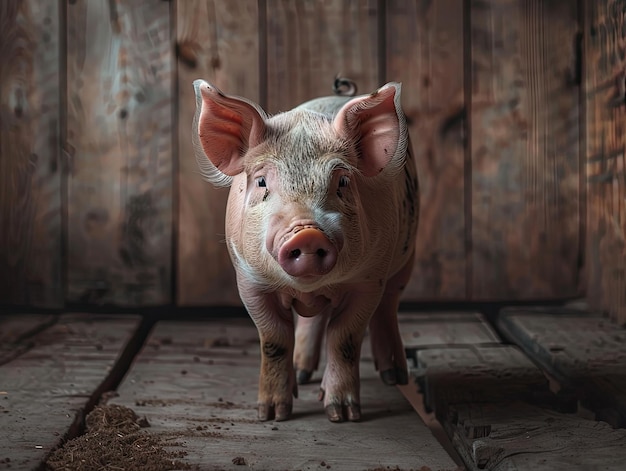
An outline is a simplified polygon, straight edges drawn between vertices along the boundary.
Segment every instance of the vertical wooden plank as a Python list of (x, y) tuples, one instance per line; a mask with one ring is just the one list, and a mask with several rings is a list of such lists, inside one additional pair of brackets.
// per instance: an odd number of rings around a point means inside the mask
[(626, 100), (626, 58), (623, 53), (626, 39), (626, 1), (622, 0), (585, 1), (585, 92), (587, 116), (586, 121), (586, 168), (588, 205), (586, 266), (588, 299), (592, 308), (608, 311), (611, 317), (621, 324), (626, 324)]
[(380, 86), (378, 75), (378, 13), (376, 0), (327, 0), (323, 1), (307, 0), (298, 1), (286, 0), (267, 0), (267, 111), (274, 113), (288, 110), (308, 99), (332, 94), (332, 83), (337, 73), (356, 81), (360, 93), (369, 93)]
[(466, 295), (466, 270), (464, 188), (465, 123), (463, 9), (463, 0), (426, 1), (408, 2), (400, 0), (387, 1), (387, 79), (403, 83), (403, 106), (409, 120), (409, 129), (419, 171), (421, 201), (416, 263), (412, 278), (405, 291), (404, 300), (444, 300), (463, 299)]
[(83, 303), (111, 303), (121, 305), (142, 305), (166, 303), (170, 301), (172, 209), (172, 81), (173, 65), (171, 44), (169, 3), (158, 0), (76, 0), (67, 6), (67, 85), (68, 115), (66, 147), (71, 160), (68, 188), (68, 301)]
[(8, 0), (0, 3), (0, 133), (0, 304), (18, 304), (48, 307), (60, 307), (63, 302), (61, 247), (61, 174), (58, 139), (60, 116), (59, 90), (61, 77), (59, 67), (59, 6), (57, 2), (22, 1)]
[(235, 277), (224, 240), (224, 218), (228, 190), (214, 188), (200, 177), (191, 141), (192, 121), (195, 111), (195, 100), (192, 83), (196, 78), (203, 78), (229, 94), (242, 96), (255, 101), (259, 101), (259, 40), (257, 0), (226, 2), (215, 0), (182, 0), (176, 3), (177, 14), (178, 96), (178, 146), (180, 158), (178, 172), (179, 200), (177, 282), (178, 304), (183, 305), (223, 305), (240, 304), (235, 282)]
[(579, 88), (576, 82), (575, 42), (578, 26), (576, 1), (525, 0), (476, 0), (471, 2), (471, 54), (472, 94), (471, 98), (472, 214), (472, 299), (517, 299), (566, 297), (578, 294), (579, 224)]

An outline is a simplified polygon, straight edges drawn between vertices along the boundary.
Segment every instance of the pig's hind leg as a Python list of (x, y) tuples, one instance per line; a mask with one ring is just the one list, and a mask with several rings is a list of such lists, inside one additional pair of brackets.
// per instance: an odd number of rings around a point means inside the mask
[(308, 383), (314, 372), (318, 369), (320, 358), (322, 344), (328, 321), (329, 315), (328, 309), (312, 317), (298, 317), (296, 321), (294, 361), (294, 368), (296, 372), (296, 379), (298, 384), (304, 384)]
[(405, 352), (399, 330), (397, 313), (402, 292), (411, 275), (414, 259), (414, 254), (401, 270), (391, 277), (387, 282), (384, 294), (375, 312), (370, 321), (369, 329), (372, 351), (376, 369), (384, 383), (389, 385), (402, 384), (408, 384), (408, 370)]

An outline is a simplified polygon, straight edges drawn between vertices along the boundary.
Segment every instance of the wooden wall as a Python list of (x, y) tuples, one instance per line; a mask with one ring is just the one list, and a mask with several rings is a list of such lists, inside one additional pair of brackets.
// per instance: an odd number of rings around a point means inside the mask
[[(608, 272), (600, 259), (623, 242), (623, 144), (618, 126), (623, 107), (595, 108), (597, 92), (623, 66), (622, 24), (610, 12), (623, 11), (624, 1), (580, 2), (570, 0), (5, 0), (0, 2), (0, 303), (58, 307), (67, 304), (147, 305), (239, 305), (233, 273), (223, 241), (223, 215), (228, 190), (209, 187), (198, 175), (189, 136), (195, 106), (191, 82), (204, 77), (226, 92), (255, 100), (272, 114), (328, 92), (337, 72), (355, 80), (363, 94), (390, 80), (402, 81), (404, 105), (421, 177), (421, 205), (417, 265), (405, 301), (561, 299), (586, 293), (586, 279), (594, 297), (613, 310), (623, 307), (624, 259), (607, 257), (616, 265)], [(597, 176), (611, 168), (611, 185)], [(580, 52), (584, 44), (587, 59), (583, 67)], [(607, 230), (622, 221), (621, 232)], [(603, 25), (591, 36), (590, 24)]]
[(586, 110), (585, 174), (587, 183), (588, 203), (586, 254), (588, 281), (588, 300), (593, 307), (607, 311), (622, 324), (626, 324), (626, 0), (600, 0), (587, 2), (585, 9), (585, 73), (586, 77), (584, 95)]

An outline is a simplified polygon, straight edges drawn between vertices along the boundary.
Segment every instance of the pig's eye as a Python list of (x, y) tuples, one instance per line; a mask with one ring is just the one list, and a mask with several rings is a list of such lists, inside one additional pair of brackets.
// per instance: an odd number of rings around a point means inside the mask
[(263, 176), (259, 176), (261, 177), (257, 177), (255, 181), (256, 181), (256, 186), (259, 187), (263, 187), (263, 188), (267, 186), (266, 183), (265, 177)]
[(348, 177), (344, 175), (345, 176), (341, 176), (339, 180), (339, 188), (343, 188), (348, 186), (349, 182), (349, 178)]

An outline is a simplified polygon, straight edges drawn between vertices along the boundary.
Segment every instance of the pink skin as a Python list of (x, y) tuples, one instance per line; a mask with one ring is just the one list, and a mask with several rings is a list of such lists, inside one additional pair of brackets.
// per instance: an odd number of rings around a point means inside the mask
[(291, 276), (305, 278), (303, 277), (321, 276), (330, 272), (335, 265), (337, 260), (338, 252), (335, 246), (321, 230), (315, 227), (308, 226), (298, 226), (293, 230), (290, 238), (283, 243), (278, 252), (277, 261), (285, 272)]
[[(240, 296), (259, 332), (262, 356), (259, 380), (258, 415), (261, 420), (284, 420), (290, 417), (298, 383), (307, 382), (318, 365), (323, 335), (327, 334), (327, 363), (319, 393), (328, 417), (332, 422), (361, 419), (359, 373), (361, 343), (369, 325), (375, 363), (385, 384), (407, 383), (407, 367), (396, 317), (401, 292), (411, 273), (417, 220), (417, 180), (413, 159), (407, 147), (405, 122), (399, 107), (399, 86), (391, 84), (374, 93), (339, 103), (337, 109), (326, 116), (298, 109), (269, 119), (254, 103), (224, 95), (203, 81), (195, 82), (198, 107), (194, 138), (200, 167), (206, 178), (218, 185), (231, 185), (226, 218), (226, 240), (236, 272)], [(301, 316), (294, 326), (294, 312)]]

